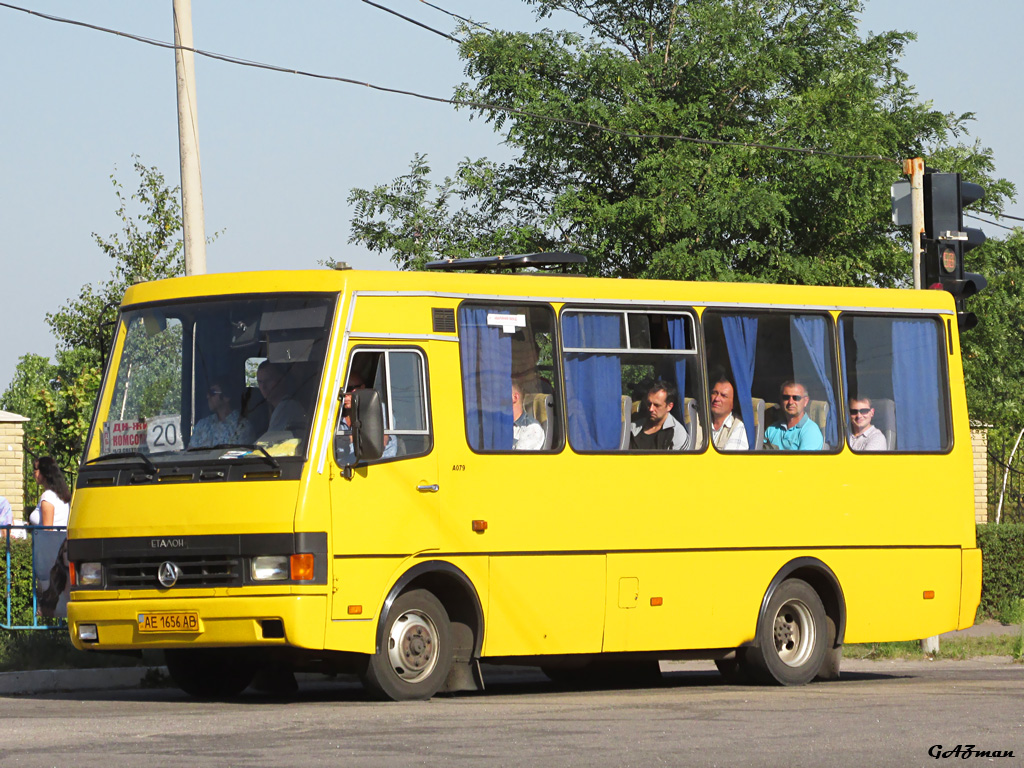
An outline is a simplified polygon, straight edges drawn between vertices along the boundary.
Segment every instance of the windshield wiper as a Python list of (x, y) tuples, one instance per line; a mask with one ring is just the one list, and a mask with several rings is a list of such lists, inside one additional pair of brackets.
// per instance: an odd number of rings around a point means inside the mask
[(154, 474), (158, 473), (158, 469), (154, 463), (150, 460), (146, 454), (136, 451), (127, 451), (125, 452), (116, 452), (104, 454), (85, 462), (87, 465), (98, 462), (115, 459), (119, 459), (132, 458), (140, 460), (146, 467), (149, 472)]
[(203, 446), (189, 447), (186, 452), (205, 450), (246, 450), (250, 452), (259, 451), (271, 466), (275, 469), (280, 469), (279, 463), (263, 446), (254, 444), (240, 444), (224, 443), (211, 446)]

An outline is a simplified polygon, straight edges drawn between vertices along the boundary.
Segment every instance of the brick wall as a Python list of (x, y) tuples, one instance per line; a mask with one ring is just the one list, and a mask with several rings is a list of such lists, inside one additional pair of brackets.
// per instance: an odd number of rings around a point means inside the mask
[(24, 434), (23, 423), (29, 420), (22, 416), (4, 411), (0, 411), (0, 495), (5, 496), (11, 504), (14, 520), (24, 520), (23, 468), (24, 454)]
[(975, 513), (976, 523), (988, 523), (988, 453), (987, 449), (988, 433), (987, 429), (971, 429), (971, 437), (973, 454)]

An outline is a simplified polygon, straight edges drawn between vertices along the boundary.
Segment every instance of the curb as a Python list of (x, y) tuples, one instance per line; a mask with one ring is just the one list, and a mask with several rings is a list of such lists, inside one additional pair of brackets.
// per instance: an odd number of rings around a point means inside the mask
[(154, 670), (167, 676), (166, 668), (158, 667), (129, 667), (122, 668), (67, 669), (59, 670), (37, 670), (0, 673), (0, 695), (18, 695), (91, 690), (110, 690), (140, 687), (144, 679)]

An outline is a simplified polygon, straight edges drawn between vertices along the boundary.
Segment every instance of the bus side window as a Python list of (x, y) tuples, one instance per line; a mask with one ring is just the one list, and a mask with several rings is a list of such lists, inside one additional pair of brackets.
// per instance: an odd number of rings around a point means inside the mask
[(686, 310), (566, 308), (561, 317), (568, 422), (570, 443), (576, 451), (694, 451), (703, 449), (706, 430), (701, 423), (703, 398), (694, 317)]
[(848, 402), (845, 411), (850, 426), (849, 447), (855, 452), (895, 451), (904, 452), (940, 451), (948, 449), (951, 443), (949, 412), (949, 397), (942, 325), (937, 319), (917, 316), (873, 316), (844, 313), (840, 319), (840, 344)]
[(479, 452), (499, 451), (538, 452), (559, 450), (563, 444), (558, 391), (559, 376), (554, 353), (554, 313), (549, 305), (517, 304), (513, 305), (464, 303), (457, 310), (467, 442), (473, 450)]
[[(712, 417), (712, 442), (718, 451), (756, 450), (767, 448), (786, 450), (838, 450), (841, 445), (844, 409), (839, 402), (831, 318), (824, 313), (707, 310), (703, 316), (709, 375), (708, 387)], [(741, 421), (746, 445), (734, 427), (726, 430), (722, 392), (732, 392), (732, 422)]]

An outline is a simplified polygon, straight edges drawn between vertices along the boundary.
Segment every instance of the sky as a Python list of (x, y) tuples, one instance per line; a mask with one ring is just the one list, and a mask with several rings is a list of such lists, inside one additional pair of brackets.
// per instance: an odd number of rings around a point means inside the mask
[[(114, 263), (96, 246), (93, 232), (105, 238), (121, 231), (111, 175), (130, 193), (138, 186), (133, 156), (164, 173), (170, 186), (177, 185), (179, 172), (174, 55), (170, 50), (0, 7), (0, 70), (4, 82), (0, 134), (0, 392), (7, 388), (22, 354), (53, 355), (55, 344), (44, 317), (77, 296), (83, 284), (106, 280)], [(345, 261), (358, 268), (392, 269), (386, 258), (347, 243), (350, 230), (349, 190), (387, 183), (404, 172), (415, 153), (426, 153), (438, 181), (464, 157), (510, 158), (499, 134), (464, 110), (351, 85), (253, 69), (196, 56), (198, 119), (206, 231), (218, 238), (206, 249), (209, 272), (286, 268), (317, 268), (322, 261)], [(466, 77), (454, 43), (358, 0), (192, 0), (195, 47), (264, 63), (445, 97)], [(1024, 198), (1024, 151), (1018, 139), (1021, 108), (1017, 35), (1024, 26), (1024, 4), (1016, 0), (980, 0), (969, 8), (955, 0), (867, 0), (861, 31), (912, 30), (919, 34), (900, 63), (922, 98), (944, 111), (977, 113), (971, 137), (994, 149), (998, 175), (1016, 183)], [(173, 40), (171, 0), (14, 0), (14, 5), (162, 41)], [(569, 25), (555, 18), (538, 22), (522, 0), (432, 0), (436, 6), (499, 28), (528, 30)], [(377, 0), (381, 4), (443, 31), (454, 31), (454, 19), (417, 0)], [(1024, 216), (1024, 203), (1015, 203), (1005, 213)]]

